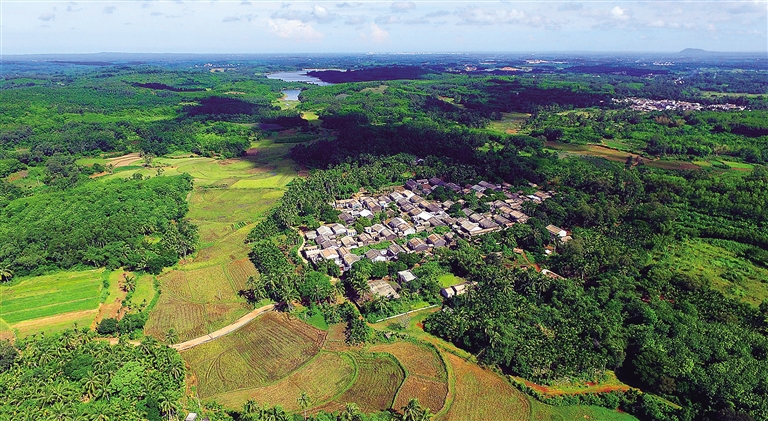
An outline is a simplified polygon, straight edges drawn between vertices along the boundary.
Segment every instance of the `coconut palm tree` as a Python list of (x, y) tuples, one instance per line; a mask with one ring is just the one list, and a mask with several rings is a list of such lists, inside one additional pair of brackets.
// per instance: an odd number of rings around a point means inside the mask
[(307, 409), (309, 406), (311, 402), (311, 400), (307, 393), (302, 391), (302, 392), (297, 401), (302, 409), (303, 409), (303, 414), (305, 421), (307, 418)]
[(428, 421), (433, 417), (428, 408), (422, 407), (419, 403), (417, 399), (411, 398), (406, 406), (402, 407), (402, 415), (398, 418), (402, 421)]
[(170, 328), (166, 333), (164, 338), (166, 343), (170, 344), (174, 344), (179, 341), (177, 340), (179, 339), (175, 329), (174, 328)]
[(10, 266), (10, 265), (5, 264), (7, 265), (0, 266), (0, 281), (4, 282), (8, 282), (9, 281), (13, 278), (14, 274)]

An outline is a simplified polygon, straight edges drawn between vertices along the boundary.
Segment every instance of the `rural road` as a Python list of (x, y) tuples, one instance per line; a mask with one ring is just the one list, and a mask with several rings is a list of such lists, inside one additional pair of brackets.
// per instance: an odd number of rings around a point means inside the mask
[(203, 336), (186, 341), (169, 346), (179, 351), (182, 351), (213, 340), (217, 338), (228, 334), (240, 328), (252, 320), (265, 312), (273, 310), (275, 305), (270, 304), (254, 310), (243, 316), (231, 324), (220, 329)]

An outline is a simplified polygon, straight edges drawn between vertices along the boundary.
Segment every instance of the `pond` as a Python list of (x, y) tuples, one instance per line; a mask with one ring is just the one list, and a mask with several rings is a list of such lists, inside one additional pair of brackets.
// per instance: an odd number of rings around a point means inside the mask
[(299, 89), (286, 89), (288, 90), (284, 90), (281, 92), (285, 95), (283, 99), (287, 101), (299, 101), (299, 94), (303, 91)]
[(275, 79), (282, 80), (288, 82), (300, 82), (313, 84), (321, 86), (331, 85), (330, 83), (324, 82), (321, 79), (307, 75), (308, 71), (321, 70), (333, 70), (331, 69), (304, 69), (299, 71), (284, 72), (280, 72), (269, 74), (266, 77), (269, 79)]

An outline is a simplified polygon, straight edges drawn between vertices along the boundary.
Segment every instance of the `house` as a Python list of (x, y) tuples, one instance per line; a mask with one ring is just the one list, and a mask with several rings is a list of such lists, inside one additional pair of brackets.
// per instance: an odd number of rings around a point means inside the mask
[(374, 281), (369, 281), (368, 283), (371, 294), (389, 298), (396, 299), (400, 298), (400, 296), (391, 285), (387, 282), (383, 280), (376, 280)]
[(529, 218), (527, 215), (519, 211), (511, 211), (510, 216), (520, 223), (526, 223)]
[(405, 187), (409, 190), (415, 190), (417, 187), (417, 182), (414, 180), (408, 180), (407, 182), (406, 180)]
[(367, 209), (364, 209), (359, 212), (359, 216), (362, 217), (369, 218), (367, 219), (372, 219), (374, 215), (371, 211)]
[(185, 419), (185, 421), (196, 421), (198, 416), (197, 413), (189, 413)]
[(316, 231), (319, 237), (320, 236), (325, 235), (325, 236), (329, 236), (333, 235), (333, 232), (331, 228), (327, 226), (319, 226)]
[(311, 261), (316, 263), (321, 253), (320, 249), (309, 250), (305, 249), (303, 252), (306, 258)]
[(451, 286), (444, 288), (440, 291), (441, 295), (447, 299), (458, 295), (462, 295), (466, 293), (468, 289), (469, 284), (465, 283)]
[(445, 226), (447, 224), (440, 219), (436, 217), (434, 217), (428, 220), (429, 224), (433, 227), (441, 226)]
[(415, 252), (419, 252), (424, 251), (429, 249), (428, 245), (422, 240), (419, 238), (413, 238), (407, 242), (407, 244), (410, 249)]
[(311, 241), (316, 239), (318, 235), (317, 231), (313, 230), (309, 231), (305, 234), (306, 239)]
[(546, 227), (547, 231), (549, 232), (552, 239), (561, 239), (567, 236), (567, 232), (564, 230), (558, 227), (551, 224), (547, 226)]
[(506, 227), (513, 225), (511, 221), (504, 217), (500, 215), (494, 215), (493, 220), (498, 224), (501, 226)]
[(477, 223), (484, 229), (492, 229), (497, 228), (500, 226), (498, 224), (491, 220), (487, 218), (484, 218)]
[(412, 204), (416, 204), (424, 200), (419, 196), (415, 194), (409, 198), (409, 200)]
[(485, 218), (485, 216), (481, 214), (477, 213), (475, 213), (471, 215), (468, 215), (470, 221), (477, 223), (483, 219)]
[(406, 283), (416, 279), (417, 277), (409, 270), (404, 270), (406, 271), (401, 271), (397, 272), (398, 276), (398, 280), (402, 285), (402, 283)]
[(480, 186), (485, 188), (486, 189), (496, 190), (500, 190), (500, 187), (496, 185), (486, 181), (481, 181), (477, 184)]
[(372, 236), (367, 233), (363, 233), (358, 236), (358, 242), (363, 245), (368, 245), (374, 242), (375, 241)]
[(370, 199), (365, 201), (365, 205), (371, 212), (376, 213), (381, 212), (382, 208), (378, 203), (372, 199)]
[(397, 218), (392, 218), (387, 224), (390, 228), (395, 229), (399, 226), (403, 224), (406, 224), (405, 220), (399, 217), (395, 217)]
[(344, 235), (348, 232), (345, 226), (341, 224), (337, 223), (333, 224), (330, 228), (332, 229), (333, 234), (338, 236), (340, 235)]
[(346, 212), (342, 212), (339, 216), (339, 220), (340, 220), (345, 224), (350, 224), (354, 222), (355, 218), (350, 214)]
[(365, 257), (373, 262), (385, 261), (388, 259), (382, 254), (381, 250), (372, 249), (367, 251), (364, 255)]
[(328, 240), (321, 242), (319, 245), (321, 249), (335, 249), (339, 247), (339, 244), (334, 240)]
[(464, 215), (468, 217), (475, 213), (472, 209), (468, 208), (463, 208), (462, 211), (464, 214)]
[(365, 231), (370, 234), (374, 235), (378, 235), (381, 231), (385, 229), (385, 226), (381, 224), (375, 224), (373, 225), (365, 228)]
[(350, 236), (346, 236), (341, 239), (341, 244), (342, 246), (350, 249), (359, 247), (357, 242), (354, 238)]
[(472, 186), (471, 185), (470, 189), (478, 193), (483, 193), (486, 189), (486, 188), (477, 184)]
[(428, 180), (428, 181), (430, 185), (435, 186), (439, 186), (444, 184), (444, 182), (441, 178), (435, 177), (433, 177)]
[(379, 236), (385, 240), (388, 241), (394, 240), (397, 236), (393, 231), (387, 228), (386, 228), (379, 232)]
[(400, 203), (399, 202), (399, 200), (403, 199), (404, 196), (397, 192), (394, 192), (390, 193), (389, 197), (392, 201)]
[(463, 189), (461, 187), (454, 183), (446, 183), (444, 186), (455, 192), (459, 192)]
[(356, 255), (350, 253), (343, 256), (342, 255), (341, 262), (342, 260), (344, 270), (347, 271), (351, 269), (352, 265), (356, 262), (360, 260), (360, 257)]
[(415, 221), (424, 222), (428, 221), (434, 217), (435, 216), (431, 213), (425, 211), (421, 211), (423, 212), (420, 212), (416, 215), (414, 215), (414, 219)]
[(337, 262), (337, 264), (340, 259), (340, 258), (336, 250), (337, 249), (325, 248), (327, 249), (323, 249), (320, 253), (320, 256), (325, 260), (333, 260)]
[(482, 229), (478, 226), (479, 225), (466, 220), (464, 221), (459, 223), (459, 228), (470, 235), (473, 231), (477, 231)]
[(396, 243), (393, 243), (388, 247), (387, 252), (388, 252), (390, 256), (395, 257), (399, 254), (401, 253), (405, 253), (406, 251), (403, 247)]
[(426, 240), (428, 244), (429, 244), (435, 247), (443, 247), (447, 245), (446, 241), (445, 240), (442, 236), (433, 233), (428, 236)]
[(552, 279), (565, 279), (565, 278), (558, 274), (547, 269), (542, 269), (541, 272), (541, 274), (548, 277)]

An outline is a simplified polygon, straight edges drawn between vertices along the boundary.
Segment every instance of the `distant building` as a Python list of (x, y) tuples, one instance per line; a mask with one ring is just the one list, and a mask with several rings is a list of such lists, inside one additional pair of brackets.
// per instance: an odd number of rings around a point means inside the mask
[(383, 280), (376, 280), (374, 281), (369, 281), (368, 283), (371, 294), (389, 298), (396, 299), (400, 298), (400, 296), (392, 286), (387, 282)]
[(196, 421), (198, 416), (197, 413), (189, 413), (185, 419), (185, 421)]

